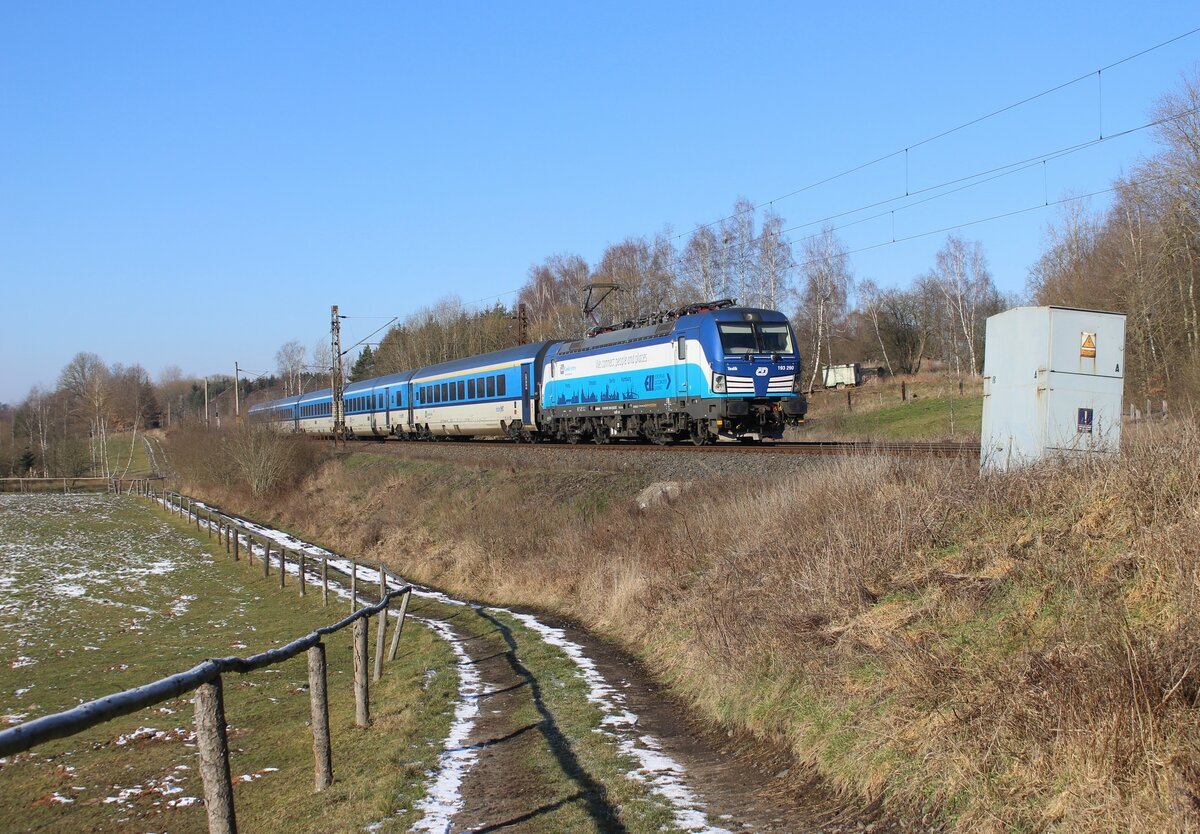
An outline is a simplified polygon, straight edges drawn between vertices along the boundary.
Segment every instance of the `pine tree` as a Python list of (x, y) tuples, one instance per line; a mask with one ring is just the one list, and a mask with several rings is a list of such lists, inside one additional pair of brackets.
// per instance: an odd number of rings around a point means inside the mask
[(364, 347), (354, 364), (350, 373), (350, 381), (355, 382), (370, 378), (375, 375), (375, 360), (374, 355), (369, 345)]

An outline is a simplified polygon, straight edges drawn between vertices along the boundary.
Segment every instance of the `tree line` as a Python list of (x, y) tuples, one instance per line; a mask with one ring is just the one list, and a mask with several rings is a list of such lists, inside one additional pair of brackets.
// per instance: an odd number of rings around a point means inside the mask
[[(34, 386), (20, 405), (0, 405), (0, 474), (7, 476), (56, 477), (117, 476), (128, 471), (146, 430), (205, 422), (205, 379), (185, 377), (177, 367), (166, 368), (155, 382), (141, 365), (108, 364), (92, 352), (79, 352), (61, 369), (55, 387)], [(234, 413), (232, 376), (214, 376), (207, 379), (209, 424), (218, 424), (222, 417), (231, 422)], [(275, 376), (240, 381), (243, 404), (258, 392), (270, 392), (278, 388)]]
[[(790, 313), (813, 386), (820, 365), (852, 361), (872, 361), (891, 374), (916, 373), (933, 363), (967, 376), (982, 370), (983, 321), (1017, 301), (998, 292), (981, 243), (950, 234), (927, 273), (915, 277), (908, 287), (883, 289), (873, 280), (856, 276), (844, 244), (831, 226), (801, 241), (797, 256), (792, 241), (783, 235), (784, 217), (768, 210), (760, 225), (753, 205), (741, 198), (728, 220), (695, 230), (679, 248), (668, 229), (651, 239), (633, 236), (606, 248), (594, 266), (577, 254), (557, 253), (532, 266), (512, 308), (498, 305), (474, 311), (452, 296), (409, 316), (385, 335), (375, 350), (365, 349), (354, 363), (350, 380), (391, 373), (516, 345), (519, 315), (523, 310), (527, 340), (578, 338), (593, 326), (623, 322), (647, 313), (731, 297), (743, 305), (781, 310)], [(584, 314), (583, 301), (589, 285), (616, 285), (591, 318)]]

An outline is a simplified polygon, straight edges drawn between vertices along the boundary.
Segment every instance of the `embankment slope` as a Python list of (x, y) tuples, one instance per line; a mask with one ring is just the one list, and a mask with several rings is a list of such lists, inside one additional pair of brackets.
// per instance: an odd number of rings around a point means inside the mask
[[(500, 604), (530, 607), (568, 617), (628, 648), (708, 719), (784, 744), (836, 785), (883, 800), (900, 814), (935, 814), (959, 831), (1162, 831), (1195, 828), (1200, 797), (1200, 729), (1195, 702), (1200, 688), (1200, 437), (1192, 426), (1132, 436), (1121, 459), (1042, 468), (1004, 477), (981, 478), (971, 463), (870, 458), (805, 460), (790, 474), (758, 474), (752, 463), (690, 483), (679, 498), (640, 511), (632, 498), (656, 475), (632, 465), (589, 470), (542, 456), (528, 466), (482, 449), (360, 450), (327, 461), (290, 493), (253, 506), (263, 518), (367, 559), (382, 559), (418, 581)], [(247, 508), (251, 499), (196, 482), (188, 487)]]

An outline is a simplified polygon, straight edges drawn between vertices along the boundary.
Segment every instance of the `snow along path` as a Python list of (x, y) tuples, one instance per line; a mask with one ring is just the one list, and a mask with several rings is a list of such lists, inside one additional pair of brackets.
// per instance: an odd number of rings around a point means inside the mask
[(440, 758), (438, 771), (424, 798), (415, 804), (415, 809), (423, 812), (425, 816), (411, 827), (409, 831), (437, 833), (449, 832), (452, 818), (465, 807), (461, 789), (464, 778), (478, 758), (480, 748), (466, 744), (474, 729), (479, 710), (480, 697), (484, 694), (481, 676), (475, 664), (450, 625), (437, 619), (414, 618), (431, 628), (449, 644), (455, 655), (459, 679), (460, 700), (456, 706), (453, 721)]
[[(731, 834), (730, 830), (708, 824), (704, 803), (687, 785), (685, 767), (662, 749), (661, 743), (654, 736), (637, 732), (638, 716), (624, 707), (624, 698), (603, 677), (579, 644), (568, 639), (563, 631), (544, 624), (532, 615), (520, 614), (504, 608), (477, 606), (416, 584), (400, 582), (385, 574), (385, 583), (390, 591), (410, 584), (415, 596), (454, 606), (468, 606), (511, 616), (569, 657), (588, 688), (588, 697), (604, 714), (602, 731), (616, 739), (619, 750), (635, 759), (641, 767), (628, 777), (644, 781), (652, 792), (668, 803), (676, 827), (693, 834)], [(465, 741), (473, 727), (480, 692), (478, 680), (470, 688), (462, 678), (462, 648), (430, 621), (429, 625), (449, 641), (456, 654), (460, 676), (460, 702), (433, 786), (447, 790), (426, 810), (430, 817), (416, 824), (412, 831), (448, 831), (451, 815), (441, 818), (441, 808), (462, 807), (462, 797), (457, 794), (463, 778), (476, 758), (472, 755), (449, 756), (462, 748), (463, 741), (453, 741), (460, 735)], [(261, 537), (272, 540), (289, 549), (327, 559), (329, 566), (348, 576), (355, 566), (358, 581), (368, 583), (365, 587), (379, 587), (379, 570), (358, 563), (281, 531), (252, 522), (197, 501), (195, 507), (217, 512)], [(473, 702), (474, 712), (469, 716), (463, 711), (464, 724), (460, 726), (459, 715), (463, 705)], [(441, 827), (427, 827), (434, 817), (445, 819)], [(288, 564), (289, 573), (298, 574), (298, 566)], [(442, 775), (452, 767), (456, 777)]]

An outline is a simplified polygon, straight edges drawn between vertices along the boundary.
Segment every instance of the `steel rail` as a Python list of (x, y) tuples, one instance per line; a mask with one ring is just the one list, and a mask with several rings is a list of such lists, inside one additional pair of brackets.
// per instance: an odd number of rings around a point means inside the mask
[(839, 441), (835, 440), (779, 441), (751, 444), (728, 442), (697, 446), (685, 442), (664, 445), (622, 440), (601, 444), (585, 441), (576, 444), (564, 443), (513, 444), (506, 440), (476, 440), (464, 442), (445, 440), (407, 440), (401, 442), (385, 444), (387, 449), (420, 448), (534, 448), (550, 450), (606, 450), (614, 452), (658, 452), (691, 453), (810, 454), (823, 455), (869, 453), (975, 457), (979, 456), (979, 446), (974, 443), (904, 442), (853, 440)]

